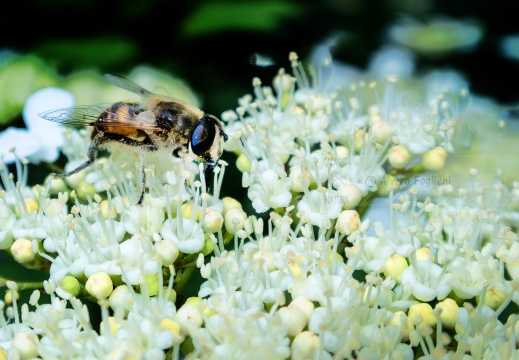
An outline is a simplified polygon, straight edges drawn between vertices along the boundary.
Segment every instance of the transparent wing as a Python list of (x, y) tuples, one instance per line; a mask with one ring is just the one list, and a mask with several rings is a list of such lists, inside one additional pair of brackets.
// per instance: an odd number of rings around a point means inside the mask
[(68, 108), (55, 109), (39, 113), (38, 116), (50, 121), (75, 126), (92, 126), (99, 122), (99, 118), (101, 114), (110, 108), (110, 104), (97, 104), (95, 105), (91, 105), (79, 106)]
[(58, 123), (74, 126), (83, 126), (110, 127), (119, 126), (129, 128), (136, 128), (144, 130), (153, 130), (158, 129), (153, 114), (148, 111), (137, 114), (121, 111), (121, 109), (116, 109), (110, 104), (97, 104), (50, 110), (37, 114), (44, 119)]
[(139, 95), (144, 97), (148, 97), (154, 94), (153, 93), (143, 88), (137, 84), (128, 79), (123, 77), (110, 74), (105, 74), (105, 78), (114, 85), (121, 88)]

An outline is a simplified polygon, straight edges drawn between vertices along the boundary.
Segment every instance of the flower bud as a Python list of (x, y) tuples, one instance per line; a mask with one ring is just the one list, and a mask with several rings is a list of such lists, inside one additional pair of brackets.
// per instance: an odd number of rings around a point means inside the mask
[(145, 282), (147, 287), (148, 295), (151, 296), (156, 296), (158, 293), (159, 285), (158, 278), (158, 274), (147, 274), (145, 277)]
[(80, 289), (81, 289), (79, 281), (74, 277), (69, 275), (68, 275), (59, 281), (59, 286), (65, 291), (75, 297), (80, 293)]
[(16, 300), (19, 300), (19, 293), (17, 288), (13, 289), (6, 290), (4, 299), (6, 304), (8, 305), (12, 305), (13, 303), (13, 293)]
[(392, 175), (386, 174), (383, 179), (381, 184), (378, 187), (377, 191), (377, 195), (381, 196), (382, 197), (388, 197), (391, 192), (392, 191), (396, 191), (399, 187), (400, 183), (396, 177)]
[(239, 171), (243, 173), (244, 172), (250, 172), (251, 164), (249, 160), (246, 155), (242, 154), (240, 154), (237, 159), (236, 162), (236, 166)]
[(350, 153), (349, 149), (345, 146), (341, 145), (338, 145), (337, 147), (336, 145), (337, 159), (339, 163), (343, 162), (344, 163), (347, 161), (350, 154)]
[(386, 259), (385, 266), (384, 274), (386, 277), (390, 277), (395, 280), (398, 280), (403, 271), (408, 268), (409, 265), (404, 257), (396, 253)]
[(198, 329), (202, 325), (203, 321), (201, 314), (195, 306), (187, 302), (178, 309), (174, 319), (180, 327), (180, 331), (186, 335), (190, 335), (191, 329), (194, 330)]
[(200, 209), (197, 207), (196, 209), (193, 203), (184, 203), (181, 207), (181, 212), (183, 217), (186, 218), (190, 219), (193, 215), (193, 211), (195, 211), (194, 218), (195, 221), (199, 221), (201, 213)]
[(441, 308), (442, 310), (440, 317), (443, 327), (450, 329), (454, 329), (457, 322), (457, 318), (459, 306), (457, 304), (454, 300), (450, 298), (446, 298), (446, 299), (440, 302), (436, 306), (436, 308)]
[(34, 198), (25, 198), (24, 201), (25, 203), (29, 214), (33, 212), (38, 210), (39, 206), (37, 202)]
[(247, 217), (246, 213), (241, 208), (235, 208), (229, 209), (226, 213), (224, 217), (225, 227), (227, 231), (232, 234), (239, 230), (243, 229), (245, 221)]
[(286, 92), (291, 90), (296, 81), (296, 79), (292, 76), (286, 73), (285, 72), (284, 70), (280, 70), (276, 76), (274, 77), (273, 84), (274, 89), (279, 93), (280, 92)]
[(175, 335), (179, 335), (180, 333), (180, 326), (178, 323), (171, 319), (167, 318), (163, 318), (160, 323), (159, 325), (160, 327), (168, 330)]
[(336, 225), (336, 229), (340, 232), (346, 235), (349, 235), (355, 231), (359, 228), (361, 224), (359, 215), (357, 211), (353, 210), (343, 210), (339, 215), (337, 219)]
[(32, 249), (32, 241), (28, 240), (24, 238), (17, 238), (11, 246), (11, 253), (15, 261), (21, 264), (28, 263), (34, 260), (35, 255)]
[(45, 213), (51, 217), (55, 217), (62, 213), (64, 206), (63, 202), (57, 199), (52, 199), (48, 200), (45, 206)]
[(391, 134), (393, 134), (395, 130), (389, 123), (388, 121), (382, 120), (374, 123), (371, 127), (371, 131), (375, 138), (376, 142), (381, 143), (379, 144), (384, 144)]
[(362, 198), (362, 193), (360, 189), (356, 185), (352, 184), (341, 184), (336, 188), (340, 196), (343, 207), (343, 209), (347, 210), (352, 209), (357, 206), (360, 202)]
[[(419, 261), (429, 261), (430, 254), (430, 250), (428, 248), (424, 247), (421, 248), (416, 250), (416, 260)], [(435, 259), (432, 255), (430, 260), (433, 264), (435, 261)]]
[(229, 197), (224, 197), (222, 200), (222, 201), (224, 208), (223, 213), (224, 217), (225, 215), (230, 209), (237, 208), (242, 209), (242, 204), (233, 198)]
[[(86, 181), (83, 180), (79, 182), (79, 184), (75, 187), (74, 188), (76, 189), (76, 193), (79, 199), (83, 200), (87, 199), (87, 194), (91, 196), (93, 196), (96, 192), (93, 185), (86, 182)], [(78, 174), (75, 174), (68, 177), (67, 180), (70, 180), (71, 177)]]
[(113, 216), (113, 214), (117, 213), (116, 207), (113, 203), (110, 209), (108, 203), (108, 201), (107, 200), (103, 200), (102, 202), (101, 200), (100, 206), (104, 219), (107, 219)]
[(305, 316), (306, 316), (307, 320), (308, 321), (315, 307), (313, 303), (309, 299), (302, 295), (299, 295), (290, 302), (289, 307), (295, 307), (302, 311)]
[(65, 192), (67, 191), (67, 187), (63, 179), (59, 178), (54, 178), (54, 174), (49, 174), (45, 179), (43, 183), (43, 184), (47, 184), (48, 181), (51, 181), (50, 194), (54, 195), (59, 193), (61, 192)]
[(303, 192), (305, 188), (309, 188), (309, 187), (313, 180), (310, 172), (305, 168), (304, 170), (299, 166), (293, 166), (290, 170), (290, 178), (292, 179), (292, 183), (291, 190), (295, 192)]
[(342, 262), (344, 261), (343, 256), (336, 252), (334, 252), (331, 248), (328, 252), (328, 264), (332, 264), (334, 260), (334, 257), (336, 262)]
[[(118, 329), (122, 326), (124, 320), (120, 320), (118, 323), (113, 316), (109, 316), (111, 317), (108, 317), (108, 325), (111, 335), (114, 336), (116, 335)], [(103, 320), (100, 325), (100, 334), (102, 335), (106, 335), (104, 334), (105, 328), (105, 321)]]
[(286, 326), (288, 331), (288, 336), (294, 337), (302, 332), (307, 323), (307, 319), (305, 314), (297, 307), (281, 307), (278, 312), (283, 322)]
[(361, 129), (363, 130), (359, 130), (356, 132), (355, 143), (355, 151), (358, 153), (363, 145), (365, 145), (368, 141), (368, 134), (365, 129)]
[(187, 304), (192, 305), (196, 307), (202, 300), (202, 298), (195, 296), (187, 298), (184, 304)]
[(129, 295), (130, 291), (127, 285), (119, 285), (114, 289), (110, 295), (109, 300), (110, 307), (114, 310), (118, 308), (128, 309), (132, 306), (133, 302), (133, 298)]
[(265, 251), (257, 251), (253, 256), (253, 260), (257, 261), (258, 260), (263, 260), (265, 263), (269, 272), (276, 270), (276, 268), (274, 264), (274, 256), (272, 252), (267, 250), (263, 250)]
[(388, 156), (388, 160), (392, 167), (396, 169), (401, 169), (405, 168), (411, 159), (411, 155), (407, 149), (404, 145), (398, 144), (393, 147), (389, 152)]
[(214, 244), (209, 233), (204, 235), (205, 238), (203, 247), (200, 251), (201, 254), (205, 256), (209, 255), (210, 254), (214, 251)]
[(312, 360), (316, 358), (316, 351), (320, 348), (321, 344), (320, 339), (318, 335), (310, 331), (303, 331), (296, 336), (293, 340), (291, 345), (292, 359), (308, 360)]
[(97, 299), (105, 299), (110, 295), (113, 290), (113, 283), (111, 279), (107, 273), (103, 272), (98, 272), (91, 275), (88, 279), (85, 285), (85, 288), (90, 295)]
[[(499, 307), (504, 301), (506, 297), (504, 293), (497, 287), (494, 287), (488, 290), (487, 291), (485, 297), (485, 305), (489, 306), (491, 309), (495, 310), (499, 308)], [(477, 296), (476, 299), (478, 303), (480, 302), (481, 298), (481, 296)]]
[(410, 332), (414, 330), (414, 327), (413, 322), (405, 313), (401, 311), (398, 311), (393, 314), (393, 316), (388, 323), (388, 325), (395, 325), (402, 330), (402, 342), (406, 342), (409, 340), (409, 336)]
[(155, 248), (157, 256), (161, 261), (163, 266), (167, 267), (171, 265), (175, 262), (179, 255), (179, 250), (176, 244), (172, 240), (164, 238), (156, 244)]
[(38, 357), (37, 347), (39, 343), (38, 337), (34, 331), (30, 330), (24, 330), (16, 333), (12, 341), (11, 345), (18, 353), (21, 359), (30, 359)]
[(431, 326), (436, 326), (436, 316), (432, 313), (433, 309), (428, 303), (419, 303), (411, 305), (408, 311), (408, 317), (414, 322), (415, 316), (419, 315), (422, 319), (424, 324)]
[(437, 147), (424, 154), (422, 158), (423, 166), (428, 170), (435, 171), (439, 171), (444, 167), (447, 155), (447, 151), (441, 147)]
[(218, 211), (214, 210), (210, 208), (207, 208), (206, 211), (202, 226), (204, 232), (211, 233), (215, 233), (222, 229), (222, 228), (224, 221), (223, 215)]

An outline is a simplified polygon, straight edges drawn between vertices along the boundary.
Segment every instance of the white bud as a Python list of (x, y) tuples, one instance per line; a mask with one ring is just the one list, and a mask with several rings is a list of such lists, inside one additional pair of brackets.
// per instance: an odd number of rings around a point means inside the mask
[(435, 308), (441, 308), (442, 310), (440, 316), (443, 326), (448, 329), (454, 329), (457, 323), (457, 319), (459, 307), (454, 300), (450, 298), (446, 298), (446, 299), (438, 303)]
[(383, 144), (384, 144), (389, 137), (395, 130), (387, 121), (381, 120), (383, 121), (378, 121), (371, 126), (371, 131), (375, 137), (375, 139), (378, 143)]
[(183, 334), (188, 335), (193, 331), (196, 331), (201, 326), (203, 321), (201, 313), (198, 310), (194, 305), (187, 303), (178, 309), (175, 315), (174, 320), (180, 325), (180, 329)]
[(11, 246), (11, 252), (13, 257), (17, 262), (22, 264), (30, 262), (34, 260), (35, 254), (32, 248), (32, 241), (24, 238), (17, 238)]
[(126, 310), (130, 308), (133, 303), (133, 298), (131, 295), (127, 285), (120, 285), (115, 288), (110, 295), (109, 302), (110, 306), (114, 311), (119, 308), (122, 308)]
[(225, 223), (225, 227), (228, 232), (232, 234), (239, 230), (243, 229), (245, 221), (246, 221), (247, 217), (246, 213), (240, 208), (232, 208), (226, 212), (224, 219)]
[(362, 198), (362, 193), (360, 189), (356, 185), (352, 184), (342, 184), (342, 183), (338, 186), (337, 190), (340, 196), (341, 201), (343, 206), (343, 209), (347, 210), (353, 208), (359, 204)]
[(320, 340), (318, 335), (310, 331), (303, 331), (296, 336), (293, 340), (291, 345), (292, 355), (292, 359), (308, 360), (312, 360), (316, 358), (316, 351), (320, 348), (321, 344)]
[(39, 343), (38, 336), (31, 330), (27, 330), (25, 331), (17, 332), (14, 337), (12, 341), (12, 346), (18, 353), (21, 359), (30, 359), (38, 357), (37, 347)]
[(307, 320), (306, 316), (299, 308), (295, 307), (283, 307), (278, 310), (278, 312), (283, 322), (286, 326), (288, 330), (288, 336), (294, 337), (300, 333), (301, 333), (304, 328), (307, 324)]
[(222, 214), (218, 211), (214, 210), (210, 208), (206, 208), (206, 212), (202, 226), (204, 232), (214, 233), (218, 232), (222, 228), (224, 221)]
[(88, 279), (85, 285), (85, 288), (90, 295), (97, 299), (104, 299), (108, 297), (111, 293), (113, 289), (113, 283), (111, 279), (107, 273), (103, 272), (99, 272), (91, 275)]
[(291, 190), (295, 192), (302, 192), (306, 188), (308, 189), (313, 180), (310, 172), (306, 169), (302, 170), (301, 166), (293, 166), (290, 170), (290, 175), (289, 175), (292, 180), (292, 185)]
[(405, 313), (401, 311), (396, 311), (393, 315), (388, 324), (389, 325), (394, 325), (398, 327), (402, 332), (402, 340), (403, 342), (407, 342), (409, 340), (409, 336), (410, 332), (414, 330), (414, 327), (413, 322)]
[(173, 264), (179, 255), (179, 250), (176, 244), (172, 240), (168, 239), (164, 239), (156, 244), (156, 253), (158, 257), (162, 262), (163, 266), (167, 267)]
[(361, 224), (359, 215), (357, 211), (353, 210), (343, 210), (339, 215), (337, 219), (336, 227), (338, 231), (346, 235), (349, 235), (355, 231), (359, 228)]
[(305, 315), (308, 321), (315, 307), (312, 301), (311, 301), (303, 295), (299, 295), (290, 302), (289, 307), (295, 307), (302, 311)]
[(389, 163), (396, 169), (402, 169), (406, 167), (409, 162), (411, 158), (410, 153), (404, 145), (398, 144), (400, 145), (396, 145), (389, 151), (388, 158)]
[(444, 148), (440, 147), (436, 147), (423, 155), (422, 159), (424, 167), (429, 170), (433, 171), (437, 171), (441, 170), (444, 166), (446, 161), (447, 152)]

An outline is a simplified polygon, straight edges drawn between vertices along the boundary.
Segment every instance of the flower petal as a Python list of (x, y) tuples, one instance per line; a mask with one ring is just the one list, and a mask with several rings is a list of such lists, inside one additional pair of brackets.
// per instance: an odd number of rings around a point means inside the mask
[(0, 159), (5, 163), (11, 163), (15, 161), (15, 154), (11, 151), (14, 149), (17, 157), (29, 157), (37, 153), (41, 146), (39, 139), (35, 137), (26, 130), (12, 127), (10, 127), (0, 133)]
[(30, 133), (39, 138), (42, 146), (41, 150), (30, 158), (31, 161), (37, 163), (41, 161), (53, 162), (59, 157), (59, 149), (63, 144), (64, 138), (61, 130), (63, 126), (60, 124), (47, 121), (37, 115), (41, 112), (58, 108), (64, 108), (73, 106), (75, 102), (72, 94), (66, 90), (54, 87), (47, 87), (37, 91), (27, 98), (23, 110), (23, 118)]

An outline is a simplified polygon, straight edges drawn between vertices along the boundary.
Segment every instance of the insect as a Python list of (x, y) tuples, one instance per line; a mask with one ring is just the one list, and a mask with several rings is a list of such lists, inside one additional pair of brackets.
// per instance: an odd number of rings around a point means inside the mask
[[(87, 152), (87, 161), (67, 173), (53, 175), (59, 178), (65, 178), (77, 173), (91, 165), (95, 162), (99, 149), (111, 143), (117, 143), (139, 148), (146, 152), (164, 151), (170, 151), (174, 157), (181, 158), (190, 152), (194, 154), (198, 160), (203, 163), (206, 183), (209, 184), (216, 164), (223, 151), (223, 142), (227, 141), (228, 137), (223, 130), (223, 125), (217, 117), (207, 114), (192, 104), (171, 97), (156, 94), (145, 89), (133, 82), (123, 77), (107, 74), (106, 79), (114, 85), (139, 95), (143, 98), (141, 102), (122, 101), (111, 104), (99, 104), (51, 110), (38, 114), (42, 118), (55, 122), (75, 126), (92, 126), (91, 143)], [(146, 181), (144, 161), (141, 166), (142, 176), (142, 187), (138, 205), (142, 204), (144, 197)]]

